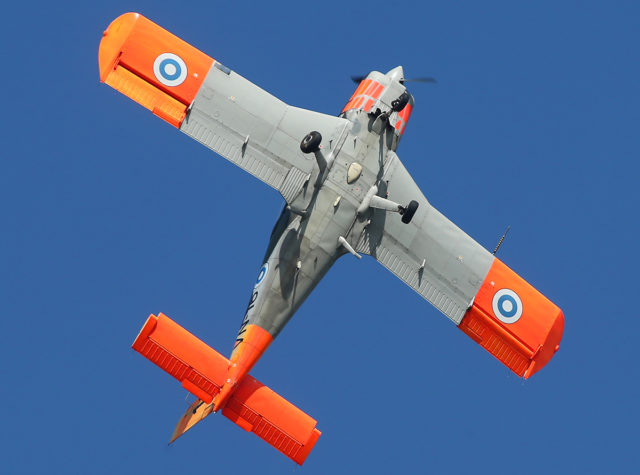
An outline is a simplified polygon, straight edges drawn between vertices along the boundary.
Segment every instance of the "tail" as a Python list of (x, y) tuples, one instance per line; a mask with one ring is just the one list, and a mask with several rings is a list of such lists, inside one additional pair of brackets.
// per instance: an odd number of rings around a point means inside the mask
[[(172, 437), (172, 442), (212, 412), (212, 401), (223, 385), (229, 363), (227, 359), (163, 314), (150, 316), (131, 347), (181, 382), (183, 387), (198, 398), (185, 413), (179, 422)], [(249, 433), (251, 431), (301, 466), (322, 433), (317, 429), (315, 420), (248, 374), (242, 379), (221, 413)]]

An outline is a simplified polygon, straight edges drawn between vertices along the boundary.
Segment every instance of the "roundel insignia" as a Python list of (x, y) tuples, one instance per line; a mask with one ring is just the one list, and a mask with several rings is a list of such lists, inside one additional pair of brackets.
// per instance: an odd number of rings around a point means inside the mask
[(513, 291), (509, 289), (501, 289), (495, 293), (492, 303), (492, 308), (495, 316), (501, 321), (508, 324), (512, 324), (519, 320), (522, 315), (523, 307), (520, 297)]
[(184, 61), (178, 56), (172, 53), (162, 53), (155, 59), (153, 67), (154, 74), (158, 81), (164, 85), (174, 87), (183, 83), (187, 76), (187, 67)]
[(269, 264), (265, 263), (260, 270), (254, 288), (259, 286), (261, 284), (265, 277), (267, 273), (269, 268)]

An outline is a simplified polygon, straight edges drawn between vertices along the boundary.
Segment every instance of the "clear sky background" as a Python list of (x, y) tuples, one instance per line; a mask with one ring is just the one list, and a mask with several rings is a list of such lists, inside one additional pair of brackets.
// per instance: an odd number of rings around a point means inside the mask
[[(343, 2), (110, 1), (106, 2), (13, 2), (4, 6), (1, 35), (3, 100), (0, 184), (0, 376), (0, 473), (369, 473), (638, 473), (639, 368), (638, 247), (640, 88), (640, 3), (633, 1)], [(302, 468), (221, 416), (210, 417), (169, 448), (166, 443), (186, 404), (181, 385), (129, 348), (148, 314), (162, 311), (224, 354), (230, 350), (283, 198), (276, 192), (184, 135), (99, 81), (97, 59), (101, 33), (117, 15), (136, 10), (292, 105), (337, 115), (355, 88), (349, 76), (403, 65), (407, 76), (435, 75), (437, 85), (412, 85), (417, 104), (397, 153), (431, 203), (491, 251), (508, 223), (512, 228), (498, 256), (562, 308), (567, 322), (560, 350), (546, 368), (525, 382), (514, 375), (373, 259), (341, 258), (254, 369), (253, 375), (316, 418), (323, 435)]]

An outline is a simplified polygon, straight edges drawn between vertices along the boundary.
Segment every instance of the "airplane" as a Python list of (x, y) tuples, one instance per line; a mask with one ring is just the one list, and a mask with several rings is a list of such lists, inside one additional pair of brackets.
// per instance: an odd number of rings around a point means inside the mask
[(132, 99), (162, 119), (278, 191), (286, 202), (270, 236), (268, 246), (229, 358), (223, 356), (163, 314), (150, 315), (131, 347), (180, 381), (183, 387), (197, 398), (180, 419), (171, 442), (207, 416), (218, 411), (247, 431), (254, 433), (301, 466), (321, 435), (315, 420), (251, 376), (249, 372), (332, 265), (342, 255), (371, 256), (449, 318), (461, 330), (520, 377), (528, 378), (547, 364), (558, 349), (564, 327), (564, 315), (558, 307), (449, 220), (429, 203), (395, 153), (414, 107), (414, 99), (405, 86), (404, 72), (400, 65), (385, 73), (373, 71), (362, 79), (338, 117), (290, 106), (138, 13), (125, 13), (114, 20), (104, 33), (99, 46), (99, 80)]

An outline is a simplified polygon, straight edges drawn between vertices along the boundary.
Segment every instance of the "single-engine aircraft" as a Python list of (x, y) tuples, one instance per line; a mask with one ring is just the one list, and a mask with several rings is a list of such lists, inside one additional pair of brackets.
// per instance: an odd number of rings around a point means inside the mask
[(565, 323), (561, 310), (544, 296), (430, 205), (395, 153), (414, 106), (414, 98), (406, 89), (403, 69), (399, 66), (384, 74), (374, 70), (364, 77), (338, 117), (290, 106), (136, 12), (126, 13), (114, 20), (104, 33), (99, 48), (99, 79), (145, 107), (165, 121), (280, 192), (286, 203), (275, 225), (229, 360), (162, 314), (149, 316), (132, 347), (178, 380), (196, 399), (176, 426), (171, 442), (212, 412), (220, 412), (247, 431), (252, 432), (301, 465), (321, 435), (315, 420), (249, 375), (251, 369), (336, 260), (346, 254), (373, 257), (449, 318), (454, 324), (514, 372), (526, 379), (541, 369), (558, 349)]

